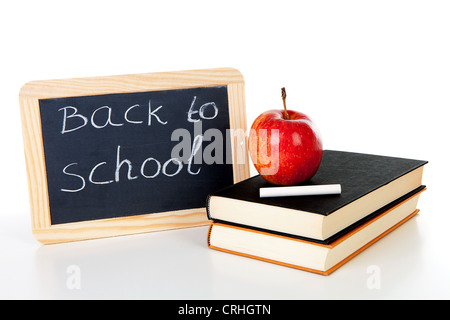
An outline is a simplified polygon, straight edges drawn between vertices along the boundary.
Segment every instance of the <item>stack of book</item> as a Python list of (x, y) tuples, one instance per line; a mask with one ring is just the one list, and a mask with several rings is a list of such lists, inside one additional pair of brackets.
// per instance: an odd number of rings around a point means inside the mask
[(341, 194), (305, 196), (260, 198), (260, 188), (277, 187), (268, 183), (258, 175), (210, 194), (207, 200), (207, 215), (212, 222), (209, 229), (207, 242), (209, 247), (222, 251), (326, 275), (330, 274), (360, 252), (411, 218), (418, 212), (417, 205), (420, 193), (426, 189), (422, 183), (423, 169), (426, 161), (348, 152), (325, 150), (320, 168), (314, 177), (301, 185), (318, 185), (341, 184)]

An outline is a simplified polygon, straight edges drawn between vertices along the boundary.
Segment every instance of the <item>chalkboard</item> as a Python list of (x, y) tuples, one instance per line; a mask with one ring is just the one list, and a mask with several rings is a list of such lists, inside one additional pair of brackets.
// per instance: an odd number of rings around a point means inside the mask
[(202, 225), (207, 223), (205, 203), (208, 194), (249, 176), (245, 139), (245, 105), (243, 97), (243, 78), (236, 69), (210, 69), (193, 71), (33, 82), (23, 86), (20, 95), (34, 234), (44, 244)]

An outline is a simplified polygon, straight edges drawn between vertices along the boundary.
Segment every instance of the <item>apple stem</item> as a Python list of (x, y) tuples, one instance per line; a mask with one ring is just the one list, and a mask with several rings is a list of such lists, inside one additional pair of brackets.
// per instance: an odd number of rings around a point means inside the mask
[(284, 106), (285, 114), (285, 119), (288, 120), (289, 120), (289, 116), (287, 111), (286, 102), (286, 91), (284, 86), (283, 88), (281, 88), (283, 102)]

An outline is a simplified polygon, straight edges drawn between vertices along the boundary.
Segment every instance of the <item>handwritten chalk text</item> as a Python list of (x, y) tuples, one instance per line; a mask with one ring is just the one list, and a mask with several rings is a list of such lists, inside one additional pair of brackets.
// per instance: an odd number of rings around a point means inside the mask
[[(90, 124), (94, 129), (102, 129), (108, 126), (119, 127), (127, 123), (128, 124), (139, 125), (144, 123), (144, 119), (147, 126), (151, 126), (153, 117), (160, 125), (166, 125), (168, 121), (163, 121), (157, 113), (164, 106), (160, 106), (153, 110), (152, 109), (151, 102), (150, 100), (144, 114), (142, 112), (138, 113), (134, 110), (136, 109), (144, 107), (138, 104), (133, 105), (126, 109), (120, 122), (113, 122), (112, 118), (113, 110), (110, 106), (102, 106), (94, 110), (89, 118), (85, 115), (79, 113), (77, 108), (73, 106), (68, 106), (61, 108), (57, 111), (63, 111), (63, 117), (61, 134), (64, 134), (76, 131)], [(141, 117), (136, 118), (136, 113)]]

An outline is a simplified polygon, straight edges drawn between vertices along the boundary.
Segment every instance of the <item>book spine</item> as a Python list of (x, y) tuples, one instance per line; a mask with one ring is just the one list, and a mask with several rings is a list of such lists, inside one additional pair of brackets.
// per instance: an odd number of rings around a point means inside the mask
[(210, 249), (211, 248), (210, 237), (211, 239), (211, 234), (214, 223), (212, 221), (211, 223), (208, 230), (207, 237), (207, 245)]
[(213, 220), (212, 219), (210, 212), (210, 204), (211, 194), (209, 194), (206, 199), (206, 209), (207, 217), (209, 220)]

